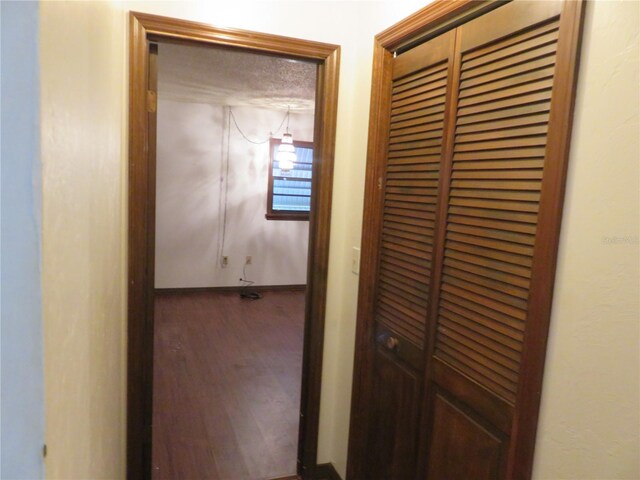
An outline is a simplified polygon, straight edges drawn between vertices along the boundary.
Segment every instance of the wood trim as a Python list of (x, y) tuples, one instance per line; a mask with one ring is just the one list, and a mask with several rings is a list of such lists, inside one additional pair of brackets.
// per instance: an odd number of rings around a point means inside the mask
[(206, 24), (140, 13), (130, 12), (129, 73), (129, 141), (128, 285), (127, 408), (127, 479), (146, 479), (151, 477), (151, 433), (153, 298), (154, 285), (153, 270), (153, 218), (154, 214), (151, 183), (154, 173), (149, 154), (151, 142), (149, 117), (147, 110), (147, 93), (149, 73), (149, 42), (154, 41), (175, 41), (241, 48), (263, 53), (313, 61), (318, 64), (317, 98), (314, 136), (320, 161), (315, 165), (310, 232), (302, 384), (298, 474), (316, 466), (326, 294), (338, 88), (340, 46), (234, 29), (214, 27)]
[(199, 43), (207, 43), (219, 46), (236, 47), (266, 53), (300, 58), (306, 60), (314, 60), (325, 64), (327, 59), (341, 48), (337, 45), (238, 29), (213, 26), (209, 24), (138, 12), (130, 12), (143, 27), (146, 34), (150, 39), (173, 39)]
[(207, 287), (193, 287), (171, 288), (155, 288), (155, 294), (167, 294), (200, 293), (231, 292), (239, 292), (246, 289), (263, 292), (272, 291), (306, 291), (306, 285), (300, 284), (292, 284), (290, 285), (252, 285), (247, 287), (239, 286)]
[(527, 316), (529, 320), (526, 332), (522, 356), (520, 378), (516, 403), (517, 407), (511, 433), (512, 447), (507, 462), (506, 478), (531, 478), (543, 379), (554, 286), (572, 129), (578, 72), (585, 5), (583, 0), (567, 0), (564, 4), (560, 20), (558, 43), (544, 166), (545, 183), (541, 193), (538, 215), (538, 228), (533, 254), (533, 264)]
[[(128, 296), (127, 329), (128, 338), (127, 351), (128, 358), (127, 371), (127, 478), (143, 478), (142, 471), (150, 469), (151, 409), (151, 398), (148, 391), (151, 380), (151, 372), (142, 366), (153, 362), (152, 342), (144, 341), (149, 329), (147, 312), (149, 311), (148, 298), (149, 284), (146, 267), (150, 262), (148, 248), (148, 173), (147, 150), (148, 146), (146, 95), (148, 72), (148, 44), (144, 27), (134, 16), (130, 16), (130, 39), (129, 50), (130, 66), (129, 97), (129, 173), (128, 238)], [(140, 359), (133, 364), (132, 358)], [(140, 197), (143, 201), (132, 201)]]
[(339, 76), (340, 48), (336, 46), (326, 57), (324, 62), (319, 64), (317, 72), (314, 133), (314, 142), (317, 150), (313, 157), (322, 160), (314, 163), (313, 168), (312, 194), (309, 233), (309, 251), (307, 269), (307, 295), (305, 305), (305, 336), (304, 340), (301, 400), (301, 415), (298, 451), (298, 474), (304, 475), (305, 470), (317, 464), (317, 459), (323, 350), (324, 344), (324, 326), (326, 306), (332, 196), (333, 192), (333, 179)]
[(309, 214), (304, 214), (286, 212), (286, 213), (265, 213), (265, 219), (269, 220), (282, 221), (309, 221)]
[(303, 478), (306, 480), (342, 480), (341, 476), (339, 475), (332, 463), (326, 463), (324, 464), (317, 465), (311, 474)]
[[(281, 139), (277, 138), (271, 138), (269, 142), (269, 156), (268, 179), (267, 206), (267, 210), (265, 216), (266, 220), (301, 221), (308, 221), (310, 216), (308, 212), (285, 211), (280, 210), (273, 211), (273, 168), (274, 154), (273, 156), (274, 147), (281, 144)], [(309, 148), (313, 150), (315, 159), (315, 142), (299, 141), (293, 141), (294, 147)]]
[(497, 7), (501, 0), (437, 0), (428, 5), (376, 35), (376, 39), (382, 47), (390, 51), (394, 51), (408, 42), (422, 41), (433, 30), (433, 36), (468, 20), (470, 16), (475, 16)]
[[(347, 478), (358, 479), (365, 475), (361, 470), (366, 454), (366, 445), (368, 422), (370, 410), (367, 400), (372, 383), (374, 331), (373, 317), (376, 292), (372, 280), (378, 277), (378, 263), (382, 223), (382, 218), (378, 214), (382, 206), (382, 187), (387, 147), (391, 105), (392, 53), (388, 50), (376, 39), (374, 43), (372, 85), (365, 185), (365, 202), (363, 216), (360, 275), (356, 327), (354, 373), (353, 377), (347, 471)], [(389, 88), (374, 88), (385, 85)]]
[(326, 463), (327, 464), (322, 464), (315, 467), (303, 477), (295, 475), (273, 478), (269, 480), (342, 480), (340, 476), (337, 472), (332, 464)]

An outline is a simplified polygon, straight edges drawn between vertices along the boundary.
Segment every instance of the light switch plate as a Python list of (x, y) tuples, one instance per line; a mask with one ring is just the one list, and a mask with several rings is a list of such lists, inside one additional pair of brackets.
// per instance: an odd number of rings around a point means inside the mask
[(352, 273), (359, 275), (360, 265), (360, 248), (356, 247), (352, 247)]

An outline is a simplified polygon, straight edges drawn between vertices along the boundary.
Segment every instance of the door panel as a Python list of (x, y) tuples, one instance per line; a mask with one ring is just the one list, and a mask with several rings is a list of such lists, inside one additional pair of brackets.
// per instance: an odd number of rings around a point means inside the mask
[(438, 195), (446, 100), (454, 35), (450, 32), (393, 59), (393, 79), (391, 87), (390, 124), (387, 140), (387, 157), (381, 186), (382, 204), (382, 227), (379, 233), (378, 272), (375, 294), (372, 382), (370, 394), (369, 434), (366, 445), (367, 458), (364, 478), (411, 478), (415, 471), (421, 387), (424, 376), (424, 351), (432, 262), (436, 204)]
[(418, 432), (418, 426), (419, 384), (420, 380), (414, 371), (401, 365), (394, 357), (380, 347), (375, 354), (373, 393), (371, 400), (371, 428), (375, 433), (368, 446), (364, 479), (381, 480), (411, 478), (415, 469)]
[(446, 215), (439, 224), (444, 240), (441, 260), (436, 267), (438, 282), (432, 297), (433, 344), (425, 388), (427, 393), (424, 452), (426, 474), (428, 479), (503, 478), (516, 411), (526, 333), (530, 323), (529, 304), (534, 263), (544, 260), (534, 256), (538, 233), (540, 204), (548, 155), (547, 143), (558, 47), (560, 4), (556, 2), (513, 2), (459, 27), (456, 54), (460, 64), (455, 121), (446, 205)]
[(471, 413), (460, 408), (453, 403), (442, 393), (437, 392), (433, 402), (434, 408), (434, 423), (431, 434), (433, 446), (430, 452), (428, 478), (436, 480), (488, 480), (500, 478), (501, 473), (504, 469), (504, 443), (498, 434), (485, 426)]
[[(434, 355), (506, 401), (513, 404), (516, 398), (527, 313), (530, 282), (546, 145), (558, 28), (557, 15), (538, 26), (523, 33), (504, 37), (488, 46), (482, 45), (462, 53), (461, 78), (449, 198), (449, 205), (456, 208), (447, 218), (443, 270)], [(514, 9), (509, 5), (479, 20), (485, 21)], [(496, 81), (492, 80), (500, 69), (509, 69), (510, 77)], [(549, 65), (542, 68), (533, 59), (546, 58)], [(518, 123), (505, 122), (517, 112)], [(473, 86), (463, 86), (465, 79), (475, 79)], [(487, 73), (474, 73), (482, 66), (487, 66)], [(490, 169), (486, 164), (487, 155), (493, 158)], [(462, 26), (461, 35), (463, 41), (468, 29)], [(529, 113), (526, 108), (535, 105), (535, 112)], [(468, 25), (475, 30), (482, 27), (473, 23)], [(526, 61), (518, 52), (527, 51)], [(491, 113), (491, 120), (481, 116)], [(499, 159), (493, 153), (499, 151)]]

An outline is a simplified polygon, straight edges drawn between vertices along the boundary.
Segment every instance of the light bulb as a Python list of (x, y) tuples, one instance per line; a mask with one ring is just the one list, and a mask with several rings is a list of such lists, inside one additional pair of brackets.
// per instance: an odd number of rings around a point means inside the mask
[(289, 133), (285, 133), (278, 148), (275, 159), (279, 162), (279, 167), (282, 172), (287, 172), (293, 169), (294, 164), (297, 160), (295, 149), (293, 142), (292, 135)]

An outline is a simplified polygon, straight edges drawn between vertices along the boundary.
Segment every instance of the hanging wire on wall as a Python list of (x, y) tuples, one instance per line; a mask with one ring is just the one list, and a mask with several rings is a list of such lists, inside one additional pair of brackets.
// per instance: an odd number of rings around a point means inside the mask
[[(219, 237), (218, 260), (221, 268), (225, 266), (223, 260), (226, 237), (227, 217), (228, 183), (229, 169), (230, 135), (231, 127), (230, 129), (231, 115), (232, 115), (230, 107), (223, 107), (227, 109), (226, 121), (223, 123), (221, 131), (221, 150), (219, 200), (218, 205), (218, 219), (222, 218), (222, 226), (218, 231), (220, 232)], [(225, 124), (226, 122), (226, 145), (225, 142)]]
[(249, 139), (241, 129), (238, 124), (234, 114), (230, 107), (228, 106), (231, 118), (237, 129), (243, 138), (249, 142), (257, 145), (266, 143), (270, 141), (271, 137), (277, 134), (282, 128), (285, 122), (289, 117), (289, 108), (278, 128), (275, 132), (270, 132), (269, 136), (266, 140), (262, 141), (256, 141)]
[[(288, 131), (288, 121), (290, 114), (289, 107), (279, 126), (274, 132), (270, 132), (269, 137), (263, 141), (255, 141), (247, 137), (238, 124), (231, 107), (226, 106), (226, 116), (226, 122), (223, 122), (221, 132), (221, 154), (220, 181), (218, 209), (218, 219), (222, 219), (222, 224), (218, 231), (220, 232), (218, 239), (218, 261), (221, 268), (226, 266), (223, 261), (226, 240), (227, 218), (228, 190), (228, 185), (230, 162), (230, 143), (231, 123), (232, 121), (238, 131), (243, 138), (250, 143), (257, 145), (264, 144), (270, 141), (270, 139), (280, 131), (286, 122)], [(225, 140), (225, 132), (226, 134), (226, 143)]]

